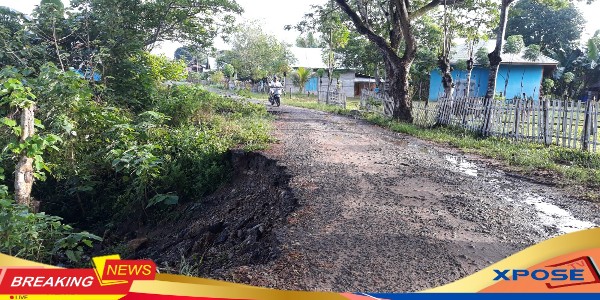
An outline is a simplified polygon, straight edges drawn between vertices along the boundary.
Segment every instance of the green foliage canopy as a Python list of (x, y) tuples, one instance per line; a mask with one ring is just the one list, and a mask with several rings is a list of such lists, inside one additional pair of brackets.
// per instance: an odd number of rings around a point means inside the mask
[(274, 36), (264, 33), (261, 27), (256, 23), (246, 23), (239, 26), (237, 31), (233, 34), (231, 43), (232, 49), (224, 52), (218, 57), (219, 63), (232, 65), (237, 72), (240, 79), (250, 79), (256, 81), (274, 74), (281, 74), (287, 71), (294, 58), (287, 45), (277, 40)]
[(507, 35), (522, 35), (526, 45), (535, 44), (540, 45), (541, 51), (547, 55), (554, 56), (560, 53), (565, 53), (576, 47), (584, 27), (585, 21), (581, 13), (577, 8), (574, 3), (564, 3), (564, 7), (555, 7), (542, 2), (538, 0), (519, 0), (510, 11), (507, 27)]

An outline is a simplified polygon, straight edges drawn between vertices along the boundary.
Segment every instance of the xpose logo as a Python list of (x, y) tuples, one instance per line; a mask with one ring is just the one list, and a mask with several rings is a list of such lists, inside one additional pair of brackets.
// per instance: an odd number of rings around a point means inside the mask
[(586, 256), (536, 269), (506, 269), (502, 270), (498, 269), (494, 270), (495, 276), (493, 281), (507, 281), (511, 282), (527, 280), (540, 281), (544, 281), (547, 289), (554, 289), (580, 285), (596, 284), (600, 284), (600, 271), (591, 256)]
[(539, 269), (531, 271), (524, 269), (515, 269), (513, 270), (493, 270), (497, 274), (494, 279), (495, 281), (502, 280), (506, 280), (508, 281), (515, 280), (515, 281), (522, 277), (530, 277), (534, 280), (541, 281), (549, 280), (554, 281), (564, 281), (568, 280), (573, 281), (584, 281), (584, 269), (574, 269), (570, 270), (564, 269), (555, 269), (550, 271), (543, 269)]

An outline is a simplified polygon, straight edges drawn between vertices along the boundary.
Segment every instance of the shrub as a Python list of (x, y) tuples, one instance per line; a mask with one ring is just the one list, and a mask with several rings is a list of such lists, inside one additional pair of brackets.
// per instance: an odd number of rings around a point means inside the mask
[(41, 213), (33, 213), (26, 207), (14, 203), (9, 194), (6, 186), (0, 184), (0, 252), (13, 256), (45, 263), (67, 262), (73, 265), (78, 265), (85, 254), (85, 247), (91, 248), (93, 240), (100, 241), (101, 237), (85, 232), (74, 232), (73, 227), (61, 223), (62, 218)]

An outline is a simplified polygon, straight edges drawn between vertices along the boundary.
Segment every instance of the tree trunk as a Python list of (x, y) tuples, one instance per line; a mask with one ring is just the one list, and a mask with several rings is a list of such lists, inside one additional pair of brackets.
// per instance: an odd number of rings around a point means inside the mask
[(439, 67), (442, 73), (442, 84), (444, 88), (444, 93), (445, 93), (444, 97), (448, 99), (452, 99), (453, 97), (454, 90), (454, 86), (452, 74), (452, 68), (450, 64), (449, 59), (448, 57), (440, 57), (439, 62), (438, 60)]
[(502, 61), (501, 54), (502, 52), (507, 23), (509, 7), (514, 0), (502, 0), (500, 19), (496, 41), (496, 45), (494, 51), (488, 54), (488, 56), (490, 63), (490, 71), (488, 81), (488, 87), (485, 99), (485, 118), (481, 130), (484, 135), (487, 135), (491, 129), (492, 112), (491, 107), (493, 103), (495, 95), (497, 77), (501, 61)]
[(474, 65), (473, 58), (471, 57), (467, 62), (467, 77), (465, 93), (465, 99), (468, 99), (470, 96), (470, 91), (472, 76), (472, 72)]
[(386, 63), (387, 74), (388, 74), (387, 78), (389, 85), (388, 95), (394, 100), (393, 114), (393, 118), (405, 122), (412, 123), (413, 119), (412, 112), (412, 103), (409, 91), (409, 75), (411, 63), (413, 61), (408, 62), (403, 59), (399, 64), (393, 65), (390, 63)]
[[(31, 196), (31, 192), (34, 180), (33, 173), (33, 159), (28, 157), (25, 152), (21, 153), (15, 171), (15, 180), (14, 184), (15, 190), (15, 199), (16, 203), (33, 208)], [(21, 134), (20, 141), (22, 142), (34, 135), (34, 106), (32, 105), (31, 107), (23, 108), (21, 112)]]
[(328, 69), (328, 79), (329, 79), (327, 88), (326, 99), (326, 104), (329, 104), (330, 97), (331, 87), (333, 80), (333, 74), (332, 69)]

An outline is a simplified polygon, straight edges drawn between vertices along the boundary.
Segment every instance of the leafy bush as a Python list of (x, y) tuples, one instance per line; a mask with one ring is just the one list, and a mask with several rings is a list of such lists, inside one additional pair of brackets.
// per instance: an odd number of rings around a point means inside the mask
[[(260, 149), (270, 142), (269, 127), (270, 116), (263, 106), (215, 95), (198, 86), (188, 85), (165, 86), (162, 81), (177, 78), (182, 66), (142, 53), (130, 59), (127, 71), (135, 78), (122, 78), (120, 89), (129, 86), (131, 90), (118, 96), (96, 83), (92, 85), (74, 72), (64, 72), (51, 64), (46, 64), (35, 75), (6, 68), (3, 74), (20, 74), (20, 79), (9, 84), (20, 89), (19, 83), (26, 84), (25, 93), (37, 96), (37, 134), (25, 143), (18, 143), (15, 135), (19, 129), (11, 109), (6, 105), (0, 107), (5, 116), (0, 124), (0, 140), (7, 146), (1, 164), (10, 173), (14, 168), (14, 161), (9, 154), (26, 152), (34, 155), (38, 174), (46, 174), (47, 180), (34, 182), (32, 196), (41, 201), (43, 211), (63, 217), (68, 223), (92, 230), (98, 228), (103, 231), (122, 227), (125, 221), (140, 224), (151, 219), (160, 219), (164, 211), (179, 203), (200, 200), (225, 182), (229, 173), (227, 154), (231, 148)], [(45, 262), (60, 260), (79, 261), (84, 254), (86, 245), (99, 238), (86, 232), (76, 233), (71, 226), (62, 224), (61, 218), (43, 214), (34, 214), (8, 200), (9, 189), (2, 185), (0, 209), (0, 251), (22, 257)]]
[(8, 192), (8, 187), (0, 184), (0, 252), (13, 256), (45, 263), (66, 262), (65, 258), (72, 264), (76, 265), (81, 262), (85, 252), (85, 247), (91, 248), (93, 240), (100, 241), (101, 237), (85, 232), (74, 232), (72, 227), (61, 223), (62, 218), (41, 213), (33, 213), (26, 207), (14, 203)]
[(153, 55), (147, 52), (140, 52), (133, 55), (123, 63), (119, 69), (118, 80), (115, 80), (113, 85), (114, 90), (112, 96), (117, 100), (128, 104), (136, 110), (141, 111), (145, 110), (152, 101), (159, 91), (161, 84), (167, 81), (178, 81), (187, 78), (186, 64), (182, 61), (172, 61), (164, 56), (159, 56)]
[[(39, 184), (38, 189), (44, 197), (47, 209), (73, 222), (84, 223), (104, 223), (107, 215), (118, 218), (143, 219), (154, 211), (159, 211), (167, 205), (199, 200), (226, 181), (229, 168), (226, 157), (228, 149), (239, 147), (251, 150), (260, 149), (270, 142), (270, 116), (263, 106), (222, 97), (209, 92), (199, 86), (181, 85), (172, 87), (158, 87), (152, 103), (147, 106), (149, 110), (135, 115), (129, 111), (108, 106), (99, 106), (90, 100), (87, 107), (78, 109), (73, 116), (73, 124), (78, 124), (72, 130), (78, 132), (77, 136), (65, 136), (65, 144), (73, 145), (67, 155), (51, 155), (52, 163), (58, 166), (60, 176), (56, 176), (46, 184)], [(76, 172), (66, 169), (71, 165)]]

